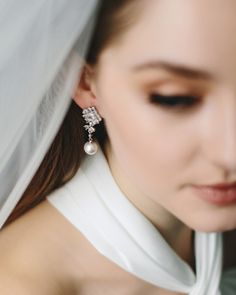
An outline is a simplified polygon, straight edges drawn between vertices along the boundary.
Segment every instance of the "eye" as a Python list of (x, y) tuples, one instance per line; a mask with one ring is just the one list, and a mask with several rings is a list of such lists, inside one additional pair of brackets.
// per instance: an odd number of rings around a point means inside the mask
[(200, 99), (198, 97), (190, 95), (174, 95), (168, 96), (155, 93), (150, 95), (150, 102), (161, 106), (162, 107), (172, 109), (186, 109), (191, 108), (199, 103)]

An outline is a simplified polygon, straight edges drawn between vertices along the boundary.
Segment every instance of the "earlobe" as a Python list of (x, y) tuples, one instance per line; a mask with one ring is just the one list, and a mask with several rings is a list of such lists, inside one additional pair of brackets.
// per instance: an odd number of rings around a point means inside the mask
[(93, 106), (96, 104), (96, 96), (93, 90), (92, 85), (92, 70), (90, 67), (86, 65), (82, 71), (81, 75), (76, 88), (74, 92), (74, 94), (72, 98), (79, 107), (83, 109)]

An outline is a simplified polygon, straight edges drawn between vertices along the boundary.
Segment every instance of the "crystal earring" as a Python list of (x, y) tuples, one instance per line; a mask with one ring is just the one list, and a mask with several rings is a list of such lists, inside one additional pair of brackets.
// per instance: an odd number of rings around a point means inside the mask
[(98, 113), (95, 107), (90, 107), (83, 110), (82, 115), (87, 124), (85, 125), (84, 126), (85, 130), (89, 131), (88, 132), (88, 140), (85, 144), (84, 147), (84, 151), (89, 155), (93, 155), (97, 152), (98, 148), (97, 144), (93, 140), (92, 136), (95, 131), (96, 131), (94, 127), (95, 125), (99, 124), (102, 119)]

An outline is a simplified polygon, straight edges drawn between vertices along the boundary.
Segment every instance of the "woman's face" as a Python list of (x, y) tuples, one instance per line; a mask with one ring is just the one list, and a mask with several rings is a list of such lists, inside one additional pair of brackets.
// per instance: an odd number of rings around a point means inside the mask
[(126, 31), (119, 42), (110, 45), (101, 54), (94, 82), (94, 87), (97, 99), (97, 106), (104, 119), (109, 137), (110, 146), (109, 159), (113, 173), (119, 185), (131, 200), (152, 219), (159, 216), (171, 222), (171, 218), (178, 219), (196, 230), (207, 231), (221, 231), (236, 228), (236, 203), (224, 204), (219, 205), (200, 198), (194, 190), (192, 185), (211, 185), (219, 183), (236, 181), (236, 1), (232, 0), (221, 1), (215, 0), (180, 0), (176, 1), (160, 0), (145, 1), (135, 24)]

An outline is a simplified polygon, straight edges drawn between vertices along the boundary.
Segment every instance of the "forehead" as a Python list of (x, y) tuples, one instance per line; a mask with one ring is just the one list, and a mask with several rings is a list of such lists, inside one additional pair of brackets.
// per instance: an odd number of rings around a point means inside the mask
[(121, 58), (125, 63), (130, 64), (135, 62), (141, 58), (152, 59), (160, 59), (201, 68), (208, 69), (225, 77), (228, 76), (236, 75), (236, 0), (150, 0), (146, 1), (142, 0), (142, 8), (136, 22), (123, 35), (120, 43), (113, 48), (113, 54), (117, 54), (117, 58)]

